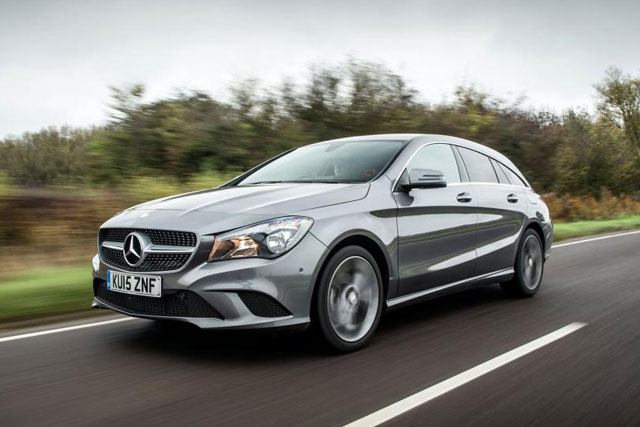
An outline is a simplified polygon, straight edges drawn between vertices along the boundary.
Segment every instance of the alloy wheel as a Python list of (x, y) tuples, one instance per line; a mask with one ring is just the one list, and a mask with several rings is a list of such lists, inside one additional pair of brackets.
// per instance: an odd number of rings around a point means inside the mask
[(373, 266), (365, 258), (358, 256), (350, 256), (342, 261), (335, 270), (330, 281), (327, 300), (329, 320), (334, 331), (342, 340), (349, 342), (356, 342), (365, 336), (374, 324), (377, 314), (380, 296), (378, 278)]
[(522, 248), (521, 271), (523, 283), (528, 289), (533, 290), (537, 287), (541, 279), (543, 263), (542, 249), (539, 241), (534, 235), (528, 235), (525, 241)]

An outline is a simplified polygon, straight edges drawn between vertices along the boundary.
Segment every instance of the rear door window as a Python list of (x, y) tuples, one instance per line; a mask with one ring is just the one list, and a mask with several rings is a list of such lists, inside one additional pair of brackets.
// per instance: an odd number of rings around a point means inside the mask
[(473, 182), (479, 182), (498, 183), (499, 181), (490, 160), (490, 158), (478, 152), (468, 149), (462, 147), (458, 147), (461, 156), (464, 162), (468, 172), (470, 181)]

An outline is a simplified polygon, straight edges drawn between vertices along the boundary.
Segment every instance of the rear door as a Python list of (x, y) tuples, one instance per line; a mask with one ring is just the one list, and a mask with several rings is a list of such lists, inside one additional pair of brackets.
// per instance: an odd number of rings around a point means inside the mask
[(496, 161), (483, 154), (464, 147), (457, 147), (465, 165), (476, 194), (478, 211), (477, 262), (474, 276), (495, 272), (513, 267), (518, 240), (526, 220), (526, 202), (522, 187), (511, 184), (505, 174)]
[(413, 189), (409, 193), (397, 190), (394, 194), (398, 205), (399, 267), (399, 295), (407, 295), (454, 282), (470, 277), (474, 272), (477, 218), (475, 194), (475, 187), (466, 183), (466, 172), (450, 144), (436, 143), (423, 146), (414, 155), (406, 168), (433, 169), (443, 171), (448, 186), (441, 188)]

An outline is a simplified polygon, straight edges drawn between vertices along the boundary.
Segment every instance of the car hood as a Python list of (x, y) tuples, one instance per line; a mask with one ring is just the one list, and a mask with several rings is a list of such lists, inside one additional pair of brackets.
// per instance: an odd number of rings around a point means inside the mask
[(357, 184), (330, 184), (312, 183), (308, 184), (290, 183), (232, 187), (226, 187), (183, 194), (150, 201), (126, 210), (106, 222), (102, 227), (121, 227), (187, 230), (205, 234), (224, 231), (279, 216), (295, 214), (310, 209), (350, 202), (364, 198), (368, 193), (369, 183)]

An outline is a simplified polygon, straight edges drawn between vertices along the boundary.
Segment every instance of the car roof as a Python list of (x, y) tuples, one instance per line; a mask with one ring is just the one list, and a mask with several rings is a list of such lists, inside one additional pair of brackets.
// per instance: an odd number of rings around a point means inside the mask
[(332, 142), (347, 141), (375, 141), (379, 140), (396, 141), (403, 141), (407, 142), (419, 137), (427, 135), (423, 134), (398, 133), (393, 134), (379, 134), (369, 135), (355, 136), (345, 137), (319, 142), (320, 143)]

